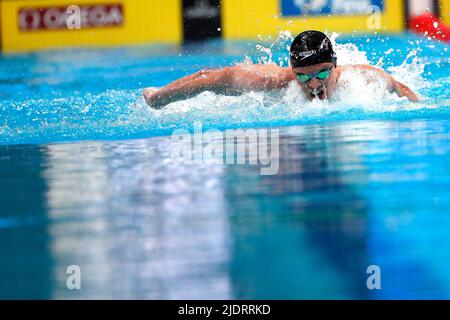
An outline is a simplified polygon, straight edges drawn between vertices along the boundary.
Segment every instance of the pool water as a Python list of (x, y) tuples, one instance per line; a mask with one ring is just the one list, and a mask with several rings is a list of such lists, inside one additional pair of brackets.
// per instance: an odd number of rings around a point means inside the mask
[[(158, 111), (146, 108), (139, 94), (143, 86), (160, 87), (177, 78), (206, 67), (218, 67), (250, 60), (263, 63), (270, 61), (286, 65), (286, 36), (273, 43), (219, 42), (181, 47), (156, 46), (110, 49), (71, 50), (2, 57), (0, 61), (0, 252), (0, 298), (77, 299), (81, 298), (144, 299), (450, 299), (450, 181), (450, 55), (445, 45), (407, 34), (394, 36), (357, 36), (336, 38), (340, 63), (370, 63), (390, 70), (396, 77), (418, 91), (423, 101), (417, 104), (381, 93), (377, 84), (366, 86), (353, 82), (337, 101), (305, 103), (294, 87), (271, 93), (248, 93), (234, 98), (206, 92), (190, 100), (178, 102)], [(278, 174), (263, 177), (259, 165), (185, 164), (173, 161), (171, 132), (176, 129), (193, 129), (195, 121), (201, 121), (203, 129), (264, 128), (280, 129)], [(81, 290), (69, 290), (66, 285), (68, 265), (81, 267)], [(381, 290), (367, 289), (367, 268), (373, 264), (380, 268)]]

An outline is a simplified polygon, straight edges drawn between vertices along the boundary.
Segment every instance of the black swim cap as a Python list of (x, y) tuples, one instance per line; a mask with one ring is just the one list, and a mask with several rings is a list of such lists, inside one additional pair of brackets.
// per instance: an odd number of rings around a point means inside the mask
[(319, 31), (310, 30), (300, 33), (294, 40), (290, 49), (290, 60), (292, 68), (303, 67), (326, 62), (330, 62), (336, 65), (336, 55), (333, 50), (331, 41), (325, 34)]

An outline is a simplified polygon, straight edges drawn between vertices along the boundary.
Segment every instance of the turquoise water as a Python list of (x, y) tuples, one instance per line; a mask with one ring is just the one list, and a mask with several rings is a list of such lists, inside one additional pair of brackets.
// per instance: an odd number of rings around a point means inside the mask
[[(147, 86), (159, 87), (183, 75), (205, 68), (243, 62), (246, 54), (253, 62), (270, 60), (285, 64), (286, 52), (283, 40), (272, 45), (269, 55), (256, 48), (256, 43), (211, 42), (205, 46), (169, 47), (163, 46), (54, 52), (0, 58), (0, 204), (0, 298), (224, 299), (301, 299), (305, 298), (344, 299), (450, 298), (450, 249), (450, 123), (449, 54), (445, 45), (407, 35), (396, 36), (338, 37), (338, 57), (342, 63), (368, 62), (382, 66), (419, 92), (424, 101), (415, 105), (404, 100), (378, 94), (377, 87), (353, 85), (338, 102), (305, 104), (293, 88), (266, 94), (250, 93), (237, 97), (227, 97), (206, 93), (190, 100), (173, 104), (160, 111), (149, 110), (141, 102), (140, 89)], [(173, 160), (170, 132), (180, 128), (192, 129), (199, 119), (204, 129), (271, 127), (280, 129), (279, 172), (272, 176), (261, 176), (258, 165), (179, 164)], [(78, 265), (81, 270), (81, 290), (67, 290), (66, 285), (68, 265)], [(366, 268), (377, 264), (381, 271), (381, 290), (368, 290)]]

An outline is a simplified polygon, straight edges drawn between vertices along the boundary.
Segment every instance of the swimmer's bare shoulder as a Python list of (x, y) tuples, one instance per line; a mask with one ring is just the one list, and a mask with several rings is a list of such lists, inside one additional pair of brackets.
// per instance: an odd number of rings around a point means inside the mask
[[(415, 102), (419, 102), (420, 100), (416, 93), (415, 93), (406, 85), (398, 81), (387, 72), (379, 68), (373, 66), (367, 65), (357, 64), (359, 65), (347, 65), (337, 66), (336, 68), (337, 76), (338, 81), (343, 72), (352, 70), (359, 71), (369, 71), (373, 75), (374, 73), (383, 78), (387, 81), (388, 89), (391, 93), (395, 92), (399, 97), (407, 97), (410, 101)], [(368, 79), (370, 82), (370, 77)]]
[(238, 65), (230, 68), (230, 76), (232, 88), (238, 92), (251, 90), (258, 91), (262, 91), (280, 89), (287, 86), (289, 82), (295, 79), (295, 75), (290, 68), (284, 68), (274, 64), (249, 64), (247, 65)]
[(288, 85), (289, 82), (295, 79), (295, 74), (288, 68), (284, 68), (274, 64), (244, 64), (217, 69), (209, 69), (201, 70), (193, 74), (177, 80), (158, 90), (150, 89), (144, 89), (143, 93), (146, 103), (154, 108), (160, 108), (169, 103), (189, 98), (194, 96), (206, 90), (221, 94), (239, 94), (246, 91), (262, 91), (280, 89)]

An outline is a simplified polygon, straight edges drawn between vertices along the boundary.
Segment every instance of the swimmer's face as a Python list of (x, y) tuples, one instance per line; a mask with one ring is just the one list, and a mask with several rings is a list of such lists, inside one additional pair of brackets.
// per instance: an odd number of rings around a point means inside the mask
[(335, 86), (335, 68), (333, 63), (327, 62), (326, 63), (322, 63), (305, 67), (301, 67), (293, 68), (293, 72), (297, 74), (296, 80), (298, 84), (302, 90), (307, 99), (311, 101), (316, 98), (323, 100), (329, 97), (333, 91)]

